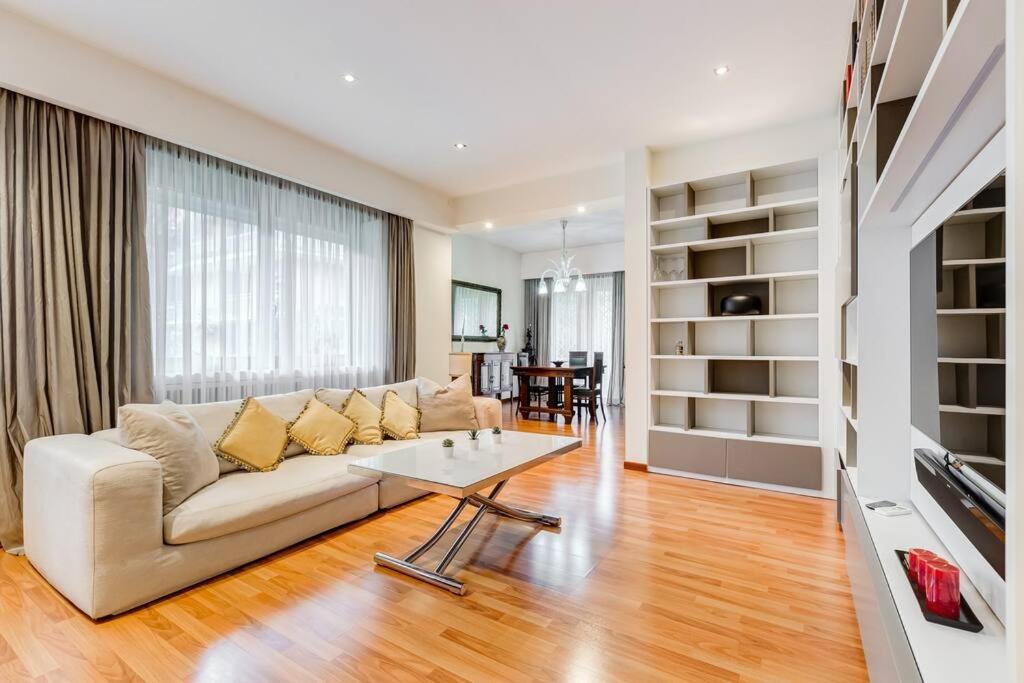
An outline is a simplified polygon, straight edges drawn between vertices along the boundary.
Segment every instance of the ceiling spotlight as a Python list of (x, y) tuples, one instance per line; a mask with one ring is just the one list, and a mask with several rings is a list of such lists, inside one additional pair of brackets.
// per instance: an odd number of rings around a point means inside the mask
[(343, 80), (347, 83), (354, 83), (358, 80), (357, 79), (354, 75), (350, 73), (346, 73), (345, 75), (344, 73)]
[(720, 77), (727, 75), (730, 71), (730, 67), (727, 65), (722, 65), (715, 68), (714, 71), (715, 74)]
[(468, 146), (466, 143), (462, 142), (458, 142), (454, 144), (455, 149), (459, 150), (463, 150), (467, 148)]
[(488, 221), (484, 223), (485, 230), (486, 229), (492, 229), (494, 226), (493, 222)]
[(586, 212), (586, 206), (581, 204), (577, 206), (577, 212), (581, 214)]

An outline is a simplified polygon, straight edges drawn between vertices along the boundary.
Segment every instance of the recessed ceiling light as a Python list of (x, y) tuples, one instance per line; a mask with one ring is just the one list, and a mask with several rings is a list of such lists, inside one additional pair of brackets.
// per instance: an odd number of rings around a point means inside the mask
[(492, 222), (489, 221), (484, 223), (484, 227), (487, 229), (492, 229), (494, 226), (493, 222)]
[(357, 79), (354, 75), (350, 73), (347, 73), (343, 75), (343, 80), (347, 83), (354, 83), (358, 80)]
[(459, 150), (463, 150), (467, 148), (468, 146), (466, 143), (462, 142), (458, 142), (454, 144), (455, 149)]
[(581, 205), (583, 204), (577, 206), (577, 212), (581, 214), (585, 213), (586, 209), (585, 205)]
[(730, 71), (730, 67), (727, 65), (722, 65), (715, 68), (714, 72), (716, 75), (721, 77), (727, 75)]

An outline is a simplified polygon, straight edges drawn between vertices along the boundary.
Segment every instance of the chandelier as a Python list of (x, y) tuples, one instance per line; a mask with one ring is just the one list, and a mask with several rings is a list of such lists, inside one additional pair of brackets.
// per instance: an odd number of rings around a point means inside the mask
[(559, 293), (565, 292), (572, 279), (576, 279), (574, 290), (579, 293), (586, 290), (582, 272), (571, 264), (575, 256), (568, 256), (566, 248), (566, 233), (567, 219), (561, 219), (562, 239), (561, 257), (559, 261), (549, 260), (553, 267), (545, 270), (542, 274), (538, 288), (538, 295), (548, 295), (547, 279), (551, 278), (553, 282), (553, 293)]

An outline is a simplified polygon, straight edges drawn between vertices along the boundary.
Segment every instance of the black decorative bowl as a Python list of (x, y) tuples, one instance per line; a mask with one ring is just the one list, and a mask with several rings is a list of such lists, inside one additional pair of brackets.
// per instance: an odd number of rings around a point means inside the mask
[(759, 296), (754, 295), (739, 294), (724, 297), (721, 301), (720, 308), (721, 316), (752, 315), (757, 315), (761, 313), (761, 300)]

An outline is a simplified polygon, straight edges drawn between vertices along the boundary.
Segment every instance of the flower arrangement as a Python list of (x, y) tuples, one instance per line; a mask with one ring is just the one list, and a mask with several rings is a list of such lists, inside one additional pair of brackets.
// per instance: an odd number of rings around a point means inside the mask
[(486, 336), (486, 326), (482, 324), (479, 325), (480, 336)]

